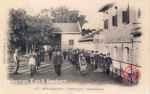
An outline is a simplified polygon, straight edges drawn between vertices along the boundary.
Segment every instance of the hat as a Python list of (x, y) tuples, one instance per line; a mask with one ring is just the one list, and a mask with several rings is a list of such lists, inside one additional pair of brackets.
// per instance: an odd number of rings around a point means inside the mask
[(106, 56), (106, 54), (103, 54), (103, 56)]
[(103, 55), (101, 52), (100, 55)]

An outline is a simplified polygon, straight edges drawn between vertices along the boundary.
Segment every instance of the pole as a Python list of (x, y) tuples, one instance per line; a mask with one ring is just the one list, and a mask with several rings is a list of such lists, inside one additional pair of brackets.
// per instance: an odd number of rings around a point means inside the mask
[(133, 42), (133, 38), (131, 39), (132, 47), (132, 51), (131, 64), (131, 85), (133, 83), (132, 74), (133, 74), (133, 70), (132, 65), (134, 57), (134, 47)]

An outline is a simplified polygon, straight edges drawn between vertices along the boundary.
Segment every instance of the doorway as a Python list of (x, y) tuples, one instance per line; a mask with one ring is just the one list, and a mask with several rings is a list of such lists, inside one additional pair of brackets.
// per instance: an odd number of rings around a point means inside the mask
[(52, 33), (50, 40), (50, 44), (52, 48), (56, 48), (57, 47), (61, 48), (61, 34), (59, 33)]

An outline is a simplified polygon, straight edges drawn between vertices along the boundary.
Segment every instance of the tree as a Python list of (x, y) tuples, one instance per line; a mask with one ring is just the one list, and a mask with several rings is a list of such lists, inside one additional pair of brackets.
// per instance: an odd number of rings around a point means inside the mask
[(86, 16), (84, 15), (80, 15), (78, 18), (78, 20), (80, 24), (81, 28), (82, 28), (84, 24), (88, 22), (86, 19)]
[(10, 17), (9, 24), (9, 28), (10, 26), (9, 33), (9, 43), (10, 43), (9, 47), (12, 48), (16, 48), (21, 47), (21, 50), (28, 53), (31, 49), (36, 47), (40, 44), (49, 43), (52, 41), (52, 33), (53, 31), (57, 31), (60, 29), (56, 28), (53, 28), (53, 22), (68, 22), (70, 23), (77, 22), (79, 21), (81, 26), (84, 26), (82, 25), (88, 21), (85, 20), (86, 16), (82, 15), (79, 14), (79, 11), (75, 10), (70, 10), (64, 7), (60, 7), (55, 9), (50, 10), (46, 9), (42, 10), (42, 11), (39, 15), (35, 16), (32, 16), (28, 14), (27, 13), (25, 10), (21, 9), (11, 9), (9, 13), (9, 19)]
[(79, 11), (77, 10), (71, 10), (67, 8), (62, 6), (63, 7), (59, 7), (55, 9), (52, 9), (50, 10), (51, 14), (52, 18), (53, 16), (53, 22), (57, 22), (68, 23), (74, 23), (79, 21), (79, 22), (81, 26), (82, 27), (86, 22), (87, 24), (86, 16), (84, 15), (79, 14)]
[(20, 46), (22, 46), (23, 48), (24, 44), (22, 41), (24, 41), (24, 37), (23, 39), (24, 35), (24, 33), (26, 30), (25, 31), (26, 27), (25, 21), (26, 15), (25, 17), (26, 13), (23, 9), (19, 9), (16, 11), (15, 9), (11, 9), (9, 13), (10, 18), (9, 22), (10, 30), (9, 29), (10, 33), (9, 31), (10, 36), (9, 41), (10, 41), (10, 45), (9, 46), (13, 47), (11, 48), (16, 48)]
[(10, 47), (15, 47), (13, 48), (20, 47), (22, 48), (22, 52), (25, 48), (26, 52), (28, 52), (33, 48), (34, 48), (38, 45), (40, 44), (38, 43), (42, 44), (42, 42), (48, 43), (49, 41), (49, 37), (52, 30), (53, 30), (52, 25), (52, 21), (48, 19), (44, 16), (40, 17), (42, 16), (33, 16), (29, 15), (22, 9), (16, 9), (18, 10), (12, 9), (9, 14), (10, 14), (10, 19), (9, 24), (10, 28), (9, 32), (10, 30), (10, 40), (9, 38), (10, 43)]

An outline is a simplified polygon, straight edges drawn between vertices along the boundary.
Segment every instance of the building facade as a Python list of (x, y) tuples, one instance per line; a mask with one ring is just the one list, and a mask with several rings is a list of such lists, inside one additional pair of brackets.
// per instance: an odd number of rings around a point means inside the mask
[[(139, 31), (140, 29), (140, 23), (139, 23), (141, 15), (140, 9), (135, 9), (130, 7), (129, 5), (125, 8), (121, 8), (118, 6), (115, 5), (107, 11), (103, 12), (104, 16), (103, 22), (104, 22), (103, 29), (104, 30), (98, 33), (100, 34), (95, 34), (93, 41), (93, 42), (95, 45), (95, 49), (102, 53), (106, 54), (109, 53), (113, 60), (113, 67), (115, 67), (116, 68), (116, 72), (120, 73), (119, 72), (119, 70), (117, 72), (117, 68), (118, 69), (124, 68), (127, 67), (128, 64), (133, 64), (136, 66), (140, 65), (140, 63), (138, 62), (140, 46), (139, 46), (141, 42), (140, 39), (141, 32)], [(140, 36), (136, 36), (136, 34), (138, 35)]]
[(60, 35), (59, 38), (60, 36), (59, 41), (59, 46), (63, 49), (74, 48), (78, 48), (79, 44), (79, 42), (78, 41), (81, 36), (80, 32), (81, 34), (81, 28), (79, 24), (80, 23), (54, 23), (54, 27), (60, 30), (57, 31), (59, 32), (53, 32), (53, 34)]
[(140, 8), (134, 8), (133, 6), (127, 5), (126, 7), (122, 7), (118, 5), (113, 5), (113, 7), (109, 9), (105, 12), (103, 12), (103, 21), (104, 19), (103, 23), (104, 21), (103, 25), (104, 23), (103, 28), (104, 30), (109, 32), (118, 31), (124, 31), (122, 30), (126, 29), (126, 31), (131, 31), (131, 29), (133, 29), (136, 25), (140, 23), (141, 16), (141, 12)]

